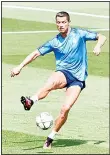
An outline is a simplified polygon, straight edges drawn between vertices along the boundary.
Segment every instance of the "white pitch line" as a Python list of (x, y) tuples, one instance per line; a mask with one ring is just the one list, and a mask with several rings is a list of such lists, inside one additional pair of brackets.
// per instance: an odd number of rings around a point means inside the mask
[[(30, 34), (43, 33), (55, 33), (59, 31), (53, 30), (51, 31), (20, 31), (6, 32), (2, 32), (2, 34)], [(109, 31), (109, 29), (91, 29), (89, 30), (96, 31)]]
[[(9, 8), (18, 9), (31, 10), (39, 11), (50, 12), (55, 12), (56, 13), (60, 11), (60, 10), (51, 9), (39, 8), (28, 7), (22, 6), (6, 5), (2, 5), (3, 8)], [(99, 15), (94, 14), (82, 13), (77, 12), (67, 11), (70, 15), (71, 14), (83, 16), (89, 16), (99, 18), (109, 19), (109, 16)]]
[(51, 32), (55, 33), (53, 32), (59, 32), (54, 30), (52, 31), (19, 31), (7, 32), (1, 32), (4, 34), (26, 34), (39, 33), (53, 33)]

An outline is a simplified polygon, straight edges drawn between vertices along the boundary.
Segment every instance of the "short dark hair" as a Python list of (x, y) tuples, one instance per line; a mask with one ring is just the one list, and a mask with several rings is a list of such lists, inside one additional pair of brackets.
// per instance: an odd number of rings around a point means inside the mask
[(67, 17), (68, 22), (70, 22), (70, 17), (68, 13), (64, 11), (61, 11), (57, 13), (56, 16), (56, 20), (57, 18), (58, 17)]

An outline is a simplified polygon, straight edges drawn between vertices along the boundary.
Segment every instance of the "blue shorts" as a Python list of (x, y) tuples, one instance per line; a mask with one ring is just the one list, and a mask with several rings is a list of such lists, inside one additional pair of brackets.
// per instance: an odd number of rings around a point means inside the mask
[(65, 75), (67, 83), (65, 87), (69, 88), (71, 86), (77, 85), (81, 87), (81, 91), (82, 90), (86, 87), (85, 82), (86, 81), (81, 81), (74, 77), (69, 71), (63, 70), (58, 70), (56, 71), (60, 71)]

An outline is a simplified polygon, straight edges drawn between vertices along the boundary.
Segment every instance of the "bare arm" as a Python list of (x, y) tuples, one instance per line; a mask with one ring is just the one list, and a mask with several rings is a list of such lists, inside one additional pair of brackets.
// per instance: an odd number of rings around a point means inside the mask
[(20, 65), (19, 65), (21, 69), (28, 64), (34, 60), (39, 56), (40, 56), (40, 52), (37, 50), (33, 52), (26, 57)]
[(11, 73), (11, 77), (15, 77), (14, 76), (19, 74), (22, 68), (34, 60), (39, 56), (40, 56), (40, 52), (37, 50), (36, 50), (30, 54), (25, 58), (21, 64), (16, 67), (12, 69)]
[(96, 45), (93, 51), (97, 56), (100, 54), (101, 50), (101, 48), (104, 44), (106, 40), (106, 37), (104, 35), (100, 34), (98, 34), (97, 37), (98, 40)]

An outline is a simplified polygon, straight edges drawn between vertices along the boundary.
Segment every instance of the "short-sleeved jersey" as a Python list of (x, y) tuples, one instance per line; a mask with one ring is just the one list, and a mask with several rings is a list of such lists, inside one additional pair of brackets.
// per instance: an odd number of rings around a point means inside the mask
[(56, 70), (64, 70), (68, 71), (75, 77), (79, 80), (84, 82), (88, 74), (87, 71), (88, 67), (87, 60), (87, 56), (86, 41), (91, 40), (97, 40), (97, 33), (95, 32), (90, 31), (82, 29), (76, 28), (71, 28), (70, 32), (64, 39), (59, 32), (58, 36), (57, 34), (52, 40), (50, 40), (44, 44), (40, 47), (38, 49), (42, 56), (53, 51), (56, 59)]

